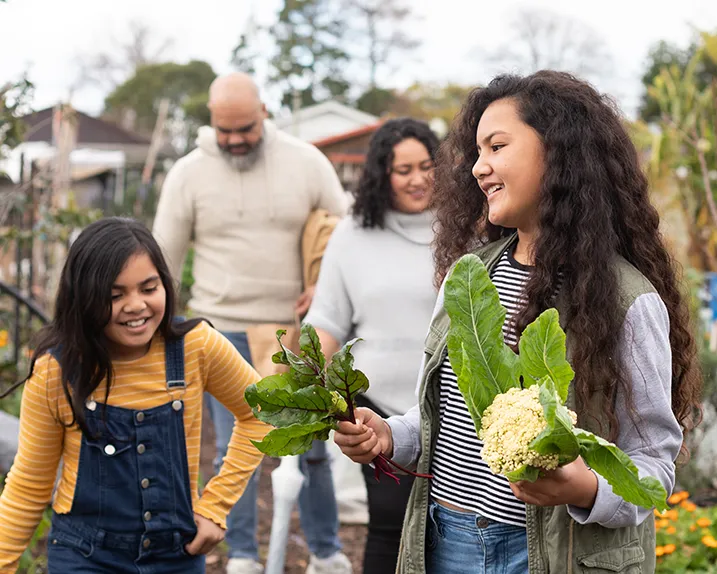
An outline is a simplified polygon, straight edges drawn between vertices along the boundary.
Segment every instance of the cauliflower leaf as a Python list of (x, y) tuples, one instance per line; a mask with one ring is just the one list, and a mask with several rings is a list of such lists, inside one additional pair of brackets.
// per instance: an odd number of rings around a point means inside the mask
[(551, 378), (560, 397), (561, 402), (565, 402), (568, 397), (569, 386), (574, 377), (574, 372), (566, 358), (566, 336), (559, 323), (559, 315), (556, 309), (549, 309), (544, 312), (524, 330), (519, 342), (519, 366), (523, 379), (523, 386), (528, 387), (534, 384), (538, 384), (546, 375)]
[(520, 386), (517, 366), (518, 358), (504, 342), (502, 330), (506, 312), (500, 304), (498, 294), (482, 261), (473, 254), (462, 257), (456, 265), (445, 285), (445, 308), (451, 321), (447, 344), (449, 360), (458, 379), (458, 385), (470, 393), (471, 414), (478, 427), (483, 412), (491, 403), (496, 395)]

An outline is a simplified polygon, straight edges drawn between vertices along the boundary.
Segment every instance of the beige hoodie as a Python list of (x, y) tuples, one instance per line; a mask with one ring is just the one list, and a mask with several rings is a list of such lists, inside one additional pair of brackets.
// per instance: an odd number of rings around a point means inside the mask
[(174, 277), (179, 279), (190, 238), (194, 240), (193, 286), (189, 306), (195, 313), (211, 320), (216, 328), (225, 331), (241, 331), (254, 323), (292, 323), (294, 305), (302, 290), (301, 277), (300, 240), (304, 224), (312, 209), (323, 208), (336, 215), (344, 215), (348, 199), (330, 162), (317, 148), (278, 130), (271, 121), (265, 120), (263, 152), (255, 165), (249, 171), (237, 171), (223, 156), (217, 145), (214, 129), (206, 126), (199, 129), (198, 147), (175, 164), (169, 172), (162, 190), (154, 222), (153, 233), (164, 250)]

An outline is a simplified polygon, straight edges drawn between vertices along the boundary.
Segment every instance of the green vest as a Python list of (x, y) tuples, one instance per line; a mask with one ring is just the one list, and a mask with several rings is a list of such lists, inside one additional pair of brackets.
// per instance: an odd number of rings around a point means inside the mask
[[(527, 531), (530, 574), (622, 573), (626, 574), (653, 573), (655, 569), (655, 527), (653, 514), (639, 526), (614, 529), (606, 528), (596, 524), (580, 525), (569, 516), (566, 506), (542, 507), (526, 505)], [(425, 343), (426, 362), (420, 386), (419, 399), (421, 422), (421, 453), (417, 466), (418, 473), (429, 473), (439, 427), (440, 383), (438, 370), (446, 355), (446, 341), (450, 320), (443, 309), (432, 321)], [(426, 573), (425, 556), (425, 539), (430, 491), (430, 481), (416, 478), (409, 501), (404, 522), (397, 574), (422, 574)], [(619, 304), (623, 317), (638, 296), (656, 291), (643, 275), (622, 258), (616, 258), (615, 265), (620, 292)], [(476, 253), (484, 262), (489, 271), (493, 269), (505, 248), (516, 240), (517, 235), (480, 247)], [(578, 425), (594, 432), (599, 432), (587, 417), (582, 417)], [(565, 293), (561, 293), (555, 303), (563, 321)], [(603, 412), (597, 399), (590, 409), (596, 416)], [(570, 355), (570, 334), (568, 330), (566, 344)], [(571, 395), (568, 400), (570, 407), (575, 404)]]

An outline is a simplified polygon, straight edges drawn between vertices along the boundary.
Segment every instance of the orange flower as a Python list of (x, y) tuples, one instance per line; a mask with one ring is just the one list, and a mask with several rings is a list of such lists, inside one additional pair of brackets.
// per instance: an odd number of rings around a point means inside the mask
[(703, 517), (698, 519), (696, 523), (697, 525), (698, 526), (702, 528), (706, 528), (712, 525), (712, 521), (708, 518), (707, 517)]
[(670, 520), (678, 520), (679, 516), (679, 512), (675, 509), (673, 509), (666, 512), (667, 518)]
[(0, 348), (4, 347), (8, 344), (9, 338), (8, 332), (7, 330), (4, 330), (0, 331)]
[(657, 546), (655, 552), (656, 550), (656, 556), (659, 557), (664, 555), (664, 547), (662, 546)]
[(676, 528), (673, 526), (671, 526), (667, 528), (666, 533), (672, 535), (676, 533)]
[(661, 520), (656, 521), (656, 528), (665, 528), (669, 526), (669, 520), (665, 519), (661, 519)]
[(717, 540), (711, 535), (704, 535), (701, 540), (704, 545), (710, 548), (717, 548)]
[(663, 547), (663, 553), (664, 555), (668, 555), (676, 551), (676, 545), (674, 544), (668, 544)]
[(696, 524), (692, 524), (689, 529), (691, 533), (692, 532), (695, 532), (697, 530), (697, 526)]
[(655, 517), (660, 518), (662, 518), (664, 514), (656, 509), (654, 509), (653, 512)]
[(697, 507), (694, 503), (687, 501), (683, 501), (679, 506), (688, 512), (693, 512), (695, 511)]
[(686, 491), (681, 491), (672, 494), (667, 500), (668, 504), (675, 505), (685, 500), (689, 497), (689, 493)]

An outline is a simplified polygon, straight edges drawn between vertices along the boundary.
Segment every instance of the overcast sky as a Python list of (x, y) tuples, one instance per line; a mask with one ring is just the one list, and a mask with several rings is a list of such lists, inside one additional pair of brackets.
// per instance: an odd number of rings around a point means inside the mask
[[(270, 21), (280, 0), (206, 0), (183, 3), (172, 0), (9, 0), (0, 5), (0, 26), (4, 47), (0, 62), (0, 83), (13, 79), (26, 70), (36, 86), (34, 108), (41, 109), (65, 98), (77, 74), (76, 57), (113, 48), (112, 38), (126, 38), (129, 20), (142, 20), (156, 30), (157, 36), (175, 40), (168, 56), (177, 61), (185, 61), (191, 58), (207, 60), (218, 73), (229, 71), (230, 54), (252, 10), (260, 23)], [(492, 50), (510, 36), (510, 17), (522, 7), (545, 8), (566, 15), (591, 26), (604, 40), (614, 59), (614, 71), (600, 87), (615, 94), (627, 114), (633, 113), (640, 96), (639, 79), (648, 48), (661, 39), (687, 46), (693, 26), (717, 31), (717, 0), (602, 0), (598, 2), (567, 0), (506, 0), (487, 2), (483, 0), (410, 0), (410, 4), (421, 19), (411, 24), (409, 31), (421, 39), (424, 44), (391, 75), (391, 87), (405, 87), (413, 81), (455, 81), (466, 84), (476, 84), (487, 80), (485, 71), (475, 59), (476, 46)], [(73, 105), (92, 114), (101, 112), (104, 93), (85, 87), (73, 95)]]

